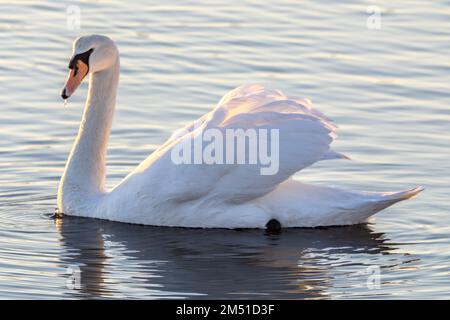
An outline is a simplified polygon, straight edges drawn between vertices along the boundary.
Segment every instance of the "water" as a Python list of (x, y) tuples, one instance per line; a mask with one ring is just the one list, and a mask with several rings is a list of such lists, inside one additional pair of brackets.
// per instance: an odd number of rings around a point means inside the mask
[[(0, 298), (255, 298), (448, 298), (450, 283), (449, 147), (450, 111), (450, 9), (448, 1), (372, 2), (319, 2), (277, 1), (277, 5), (262, 1), (198, 1), (180, 2), (169, 1), (40, 1), (0, 2), (0, 238)], [(295, 95), (308, 97), (341, 127), (335, 149), (352, 157), (354, 161), (335, 161), (320, 163), (296, 176), (300, 179), (349, 188), (381, 191), (398, 190), (421, 185), (427, 189), (417, 198), (394, 206), (377, 215), (370, 225), (339, 228), (287, 230), (278, 235), (267, 234), (263, 231), (223, 231), (154, 228), (75, 218), (52, 219), (58, 181), (78, 127), (87, 85), (83, 84), (65, 109), (59, 93), (66, 76), (72, 40), (78, 35), (87, 33), (108, 34), (116, 40), (121, 52), (121, 80), (108, 160), (108, 186), (112, 187), (168, 137), (173, 130), (205, 113), (230, 89), (243, 83), (261, 83)], [(374, 3), (381, 8), (381, 30), (368, 29), (366, 8)], [(68, 267), (81, 272), (81, 289), (70, 289)], [(68, 5), (77, 5), (81, 10), (80, 30), (76, 30), (76, 12)], [(379, 267), (381, 277), (379, 289), (369, 276)]]

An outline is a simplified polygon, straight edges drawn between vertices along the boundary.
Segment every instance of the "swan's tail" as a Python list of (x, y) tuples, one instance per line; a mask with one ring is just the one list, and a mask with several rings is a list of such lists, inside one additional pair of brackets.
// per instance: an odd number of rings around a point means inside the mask
[(360, 224), (368, 219), (369, 217), (386, 208), (398, 202), (415, 197), (415, 196), (425, 189), (422, 187), (417, 187), (412, 189), (404, 191), (394, 192), (372, 193), (372, 196), (369, 196), (367, 200), (362, 206), (358, 208)]
[(406, 191), (396, 192), (383, 193), (382, 196), (383, 197), (381, 201), (394, 201), (393, 203), (403, 200), (409, 199), (414, 197), (422, 191), (424, 190), (424, 188), (420, 186)]
[(280, 227), (307, 227), (330, 226), (358, 224), (365, 223), (369, 217), (386, 208), (396, 203), (413, 197), (425, 189), (421, 187), (418, 187), (404, 191), (396, 192), (360, 192), (343, 190), (332, 187), (306, 184), (292, 179), (281, 184), (276, 191), (264, 197), (263, 204), (271, 214), (266, 221), (267, 223), (266, 228), (272, 230)]

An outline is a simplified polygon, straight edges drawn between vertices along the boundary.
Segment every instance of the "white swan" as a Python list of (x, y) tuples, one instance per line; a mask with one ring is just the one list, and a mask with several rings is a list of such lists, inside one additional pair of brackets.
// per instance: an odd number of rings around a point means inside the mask
[[(320, 160), (345, 157), (331, 150), (329, 146), (335, 137), (336, 128), (328, 118), (312, 107), (309, 100), (289, 97), (278, 91), (269, 90), (257, 85), (239, 87), (226, 94), (213, 110), (174, 135), (154, 152), (109, 193), (104, 188), (107, 147), (113, 117), (119, 74), (119, 54), (114, 42), (107, 37), (99, 35), (78, 37), (73, 46), (73, 56), (69, 64), (70, 72), (61, 96), (66, 99), (71, 95), (86, 75), (90, 72), (89, 91), (80, 128), (60, 182), (57, 200), (59, 212), (69, 215), (98, 218), (130, 223), (163, 226), (214, 228), (253, 228), (308, 227), (364, 223), (369, 216), (399, 201), (410, 198), (422, 191), (420, 187), (401, 192), (382, 193), (368, 192), (351, 192), (327, 187), (309, 185), (290, 179), (294, 173)], [(279, 168), (275, 175), (261, 175), (262, 164), (175, 164), (172, 151), (192, 139), (198, 139), (211, 128), (219, 132), (234, 128), (279, 129)]]

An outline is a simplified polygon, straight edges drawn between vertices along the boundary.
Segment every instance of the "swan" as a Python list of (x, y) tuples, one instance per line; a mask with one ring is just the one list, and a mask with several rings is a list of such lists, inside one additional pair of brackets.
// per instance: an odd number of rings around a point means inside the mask
[[(364, 192), (348, 191), (330, 187), (306, 184), (293, 179), (292, 175), (318, 161), (333, 159), (346, 159), (346, 156), (330, 149), (330, 144), (336, 137), (336, 127), (330, 119), (313, 107), (310, 100), (286, 96), (280, 91), (267, 89), (259, 85), (248, 85), (239, 87), (226, 94), (210, 112), (176, 132), (164, 143), (109, 192), (105, 188), (107, 146), (112, 123), (119, 77), (119, 52), (113, 40), (104, 35), (89, 35), (77, 38), (73, 44), (73, 53), (69, 63), (69, 74), (60, 96), (66, 100), (71, 96), (85, 77), (89, 74), (89, 89), (79, 130), (60, 181), (57, 197), (57, 212), (68, 215), (96, 218), (128, 223), (173, 227), (214, 228), (267, 228), (273, 230), (290, 227), (309, 227), (347, 225), (365, 223), (370, 216), (394, 203), (416, 196), (423, 188), (419, 187), (399, 192)], [(196, 162), (192, 163), (174, 161), (174, 151), (194, 152), (196, 147), (187, 143), (237, 129), (248, 130), (268, 130), (277, 134), (262, 137), (260, 141), (267, 142), (273, 152), (278, 151), (278, 162), (273, 171), (263, 175), (264, 165), (262, 161), (251, 163)]]

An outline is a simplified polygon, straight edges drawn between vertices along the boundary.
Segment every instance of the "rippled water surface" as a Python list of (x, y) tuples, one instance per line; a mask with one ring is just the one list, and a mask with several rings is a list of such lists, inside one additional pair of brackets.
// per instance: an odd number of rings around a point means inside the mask
[[(0, 1), (0, 298), (316, 298), (450, 298), (450, 214), (449, 210), (450, 136), (450, 5), (448, 1), (369, 2), (349, 1), (249, 1), (103, 1)], [(108, 160), (108, 187), (113, 186), (168, 137), (173, 130), (205, 113), (230, 89), (243, 83), (260, 83), (280, 89), (292, 95), (308, 97), (341, 127), (335, 149), (351, 156), (353, 161), (333, 161), (317, 164), (295, 177), (299, 179), (363, 190), (391, 191), (422, 185), (427, 189), (417, 198), (397, 205), (378, 214), (369, 226), (288, 230), (276, 235), (258, 231), (193, 230), (146, 227), (77, 218), (52, 219), (58, 181), (78, 127), (87, 86), (83, 85), (65, 109), (58, 94), (66, 75), (72, 39), (83, 33), (106, 33), (117, 41), (121, 54), (121, 80)], [(381, 29), (367, 29), (367, 6), (377, 4), (381, 10)], [(67, 273), (78, 268), (81, 274), (81, 289), (71, 289)], [(81, 11), (81, 29), (76, 31), (76, 16), (66, 13), (69, 5), (76, 5)], [(381, 281), (378, 289), (369, 276), (380, 269)]]

